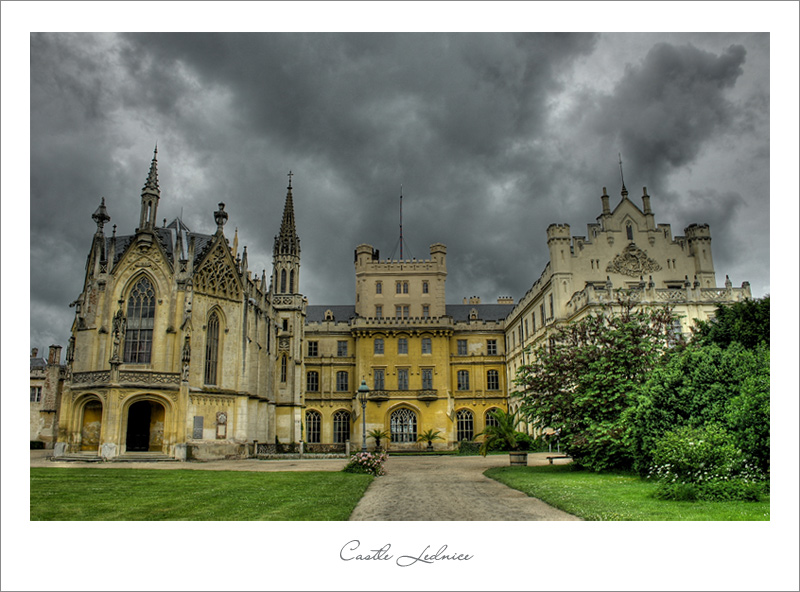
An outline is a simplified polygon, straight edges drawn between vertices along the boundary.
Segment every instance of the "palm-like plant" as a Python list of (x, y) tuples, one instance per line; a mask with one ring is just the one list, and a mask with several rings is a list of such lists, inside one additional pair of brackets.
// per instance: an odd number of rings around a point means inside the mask
[(439, 439), (440, 441), (445, 439), (439, 435), (442, 431), (438, 430), (429, 429), (421, 433), (418, 437), (418, 441), (422, 441), (427, 442), (427, 448), (432, 450), (433, 446), (433, 440)]
[(491, 413), (496, 422), (486, 426), (484, 430), (475, 436), (477, 437), (483, 435), (484, 439), (479, 451), (485, 457), (490, 447), (496, 443), (501, 443), (507, 446), (511, 450), (517, 450), (518, 444), (516, 437), (517, 427), (519, 421), (517, 412), (511, 412), (507, 413), (498, 409)]
[(368, 437), (373, 438), (375, 442), (376, 449), (380, 449), (381, 440), (386, 439), (387, 441), (390, 437), (390, 433), (388, 430), (374, 429), (367, 433)]

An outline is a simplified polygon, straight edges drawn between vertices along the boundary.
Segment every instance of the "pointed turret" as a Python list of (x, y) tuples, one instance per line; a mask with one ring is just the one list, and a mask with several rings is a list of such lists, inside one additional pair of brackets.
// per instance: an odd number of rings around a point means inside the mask
[(156, 145), (150, 168), (141, 196), (141, 206), (140, 221), (138, 231), (148, 231), (152, 232), (156, 226), (157, 205), (160, 199), (160, 191), (158, 183), (157, 162), (157, 147)]
[(276, 294), (295, 294), (299, 292), (300, 241), (296, 232), (293, 204), (292, 187), (291, 179), (293, 175), (290, 170), (289, 175), (289, 181), (280, 231), (275, 240), (273, 254), (273, 286)]
[(290, 179), (287, 191), (282, 221), (279, 234), (275, 238), (274, 255), (294, 255), (299, 256), (300, 252), (299, 239), (296, 233), (291, 180), (291, 170), (289, 174)]

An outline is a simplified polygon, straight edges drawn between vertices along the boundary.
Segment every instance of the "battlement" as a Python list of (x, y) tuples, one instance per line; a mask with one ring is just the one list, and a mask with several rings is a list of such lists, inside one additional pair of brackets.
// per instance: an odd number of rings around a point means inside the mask
[(551, 224), (547, 229), (547, 236), (548, 240), (557, 238), (562, 239), (570, 239), (570, 224)]
[(710, 239), (710, 228), (708, 224), (692, 224), (684, 229), (685, 236), (688, 240), (699, 239)]

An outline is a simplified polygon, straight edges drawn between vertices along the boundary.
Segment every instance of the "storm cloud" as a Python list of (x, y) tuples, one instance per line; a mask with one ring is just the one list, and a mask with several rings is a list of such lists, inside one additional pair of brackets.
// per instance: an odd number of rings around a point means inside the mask
[[(522, 297), (547, 262), (545, 229), (551, 222), (569, 223), (576, 235), (598, 216), (603, 186), (618, 200), (621, 153), (625, 182), (635, 202), (646, 184), (658, 223), (670, 223), (677, 235), (690, 223), (710, 223), (719, 285), (727, 273), (735, 284), (750, 280), (755, 296), (769, 292), (769, 36), (736, 34), (637, 35), (575, 34), (150, 34), (33, 34), (31, 42), (31, 348), (67, 342), (73, 313), (67, 306), (81, 291), (86, 257), (95, 227), (90, 217), (103, 196), (118, 234), (131, 234), (138, 223), (139, 195), (157, 142), (161, 191), (159, 218), (182, 217), (193, 231), (213, 233), (216, 204), (223, 200), (230, 215), (225, 235), (247, 246), (251, 270), (270, 269), (272, 240), (278, 230), (288, 173), (292, 169), (297, 228), (302, 242), (301, 290), (312, 304), (345, 304), (354, 302), (353, 248), (369, 242), (385, 257), (398, 255), (400, 193), (402, 185), (404, 257), (426, 258), (432, 242), (448, 245), (448, 302), (476, 294), (491, 303), (499, 296)], [(747, 237), (747, 254), (736, 247)]]

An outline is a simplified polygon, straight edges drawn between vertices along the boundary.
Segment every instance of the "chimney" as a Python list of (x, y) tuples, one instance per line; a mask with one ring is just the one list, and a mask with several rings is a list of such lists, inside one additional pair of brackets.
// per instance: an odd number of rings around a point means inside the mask
[(62, 347), (58, 345), (51, 345), (49, 349), (48, 365), (60, 365), (60, 356)]
[(38, 355), (38, 348), (33, 348), (31, 351), (31, 358), (36, 358)]

